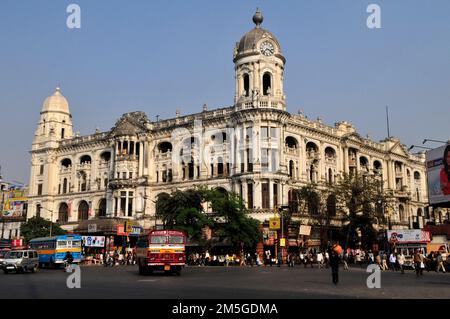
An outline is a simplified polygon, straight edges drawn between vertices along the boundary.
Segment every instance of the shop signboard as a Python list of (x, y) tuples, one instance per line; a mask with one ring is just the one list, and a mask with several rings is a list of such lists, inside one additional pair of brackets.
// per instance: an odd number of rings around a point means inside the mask
[(117, 235), (121, 236), (125, 236), (128, 234), (125, 231), (124, 225), (117, 225)]
[(82, 236), (83, 244), (86, 247), (101, 247), (101, 248), (105, 247), (105, 236)]
[(139, 226), (132, 226), (131, 232), (128, 233), (129, 236), (138, 236), (143, 232), (143, 228)]
[(285, 247), (286, 245), (286, 239), (285, 238), (281, 238), (280, 241), (280, 247)]
[(311, 232), (311, 226), (305, 225), (301, 225), (300, 228), (299, 235), (302, 235), (309, 236)]
[(418, 243), (425, 243), (430, 242), (430, 232), (428, 231), (414, 229), (414, 230), (387, 230), (387, 236), (389, 240), (392, 244)]
[(272, 230), (276, 230), (280, 229), (280, 218), (276, 217), (272, 218), (270, 218), (269, 221), (269, 229)]

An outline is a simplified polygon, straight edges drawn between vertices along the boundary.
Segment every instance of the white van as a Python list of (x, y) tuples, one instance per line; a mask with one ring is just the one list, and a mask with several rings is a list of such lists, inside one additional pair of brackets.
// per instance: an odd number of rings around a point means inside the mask
[(13, 271), (17, 273), (22, 273), (26, 271), (37, 272), (39, 263), (38, 253), (34, 250), (12, 250), (5, 255), (2, 266), (4, 273), (7, 274)]

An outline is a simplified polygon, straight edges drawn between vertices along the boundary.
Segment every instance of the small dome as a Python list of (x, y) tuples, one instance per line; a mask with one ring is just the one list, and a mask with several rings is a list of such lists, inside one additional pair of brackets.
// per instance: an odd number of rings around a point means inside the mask
[(278, 54), (281, 50), (281, 47), (278, 41), (274, 35), (270, 32), (260, 27), (260, 26), (263, 21), (263, 17), (260, 11), (258, 9), (253, 17), (253, 21), (255, 24), (255, 28), (246, 33), (241, 39), (239, 43), (236, 47), (235, 61), (245, 54), (245, 55), (253, 53), (259, 53), (257, 45), (262, 39), (267, 39), (272, 41), (277, 47)]
[(61, 88), (57, 87), (53, 95), (50, 96), (46, 98), (43, 104), (42, 112), (61, 112), (65, 113), (70, 114), (68, 101), (66, 99), (61, 93), (60, 89)]

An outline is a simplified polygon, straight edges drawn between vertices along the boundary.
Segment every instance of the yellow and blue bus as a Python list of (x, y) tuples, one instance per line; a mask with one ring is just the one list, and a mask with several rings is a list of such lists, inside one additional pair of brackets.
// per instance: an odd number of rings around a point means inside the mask
[(72, 254), (74, 263), (79, 263), (81, 260), (81, 245), (82, 239), (80, 235), (72, 235), (63, 235), (51, 237), (36, 238), (29, 241), (30, 248), (37, 251), (39, 255), (39, 261), (40, 265), (48, 265), (52, 267), (64, 263), (64, 259), (68, 251)]

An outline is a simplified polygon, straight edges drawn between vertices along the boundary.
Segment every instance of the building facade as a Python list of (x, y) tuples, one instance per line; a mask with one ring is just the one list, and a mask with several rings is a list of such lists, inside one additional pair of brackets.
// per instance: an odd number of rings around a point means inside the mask
[[(235, 47), (233, 59), (235, 66), (235, 87), (234, 106), (211, 110), (205, 105), (199, 113), (183, 116), (177, 111), (176, 118), (151, 122), (143, 112), (124, 113), (111, 130), (84, 136), (74, 135), (69, 104), (59, 88), (44, 102), (32, 146), (29, 205), (28, 216), (39, 215), (57, 222), (69, 230), (85, 231), (88, 224), (96, 223), (111, 230), (122, 219), (132, 219), (145, 228), (154, 227), (158, 222), (155, 218), (155, 202), (158, 194), (205, 185), (241, 195), (254, 217), (263, 223), (273, 216), (274, 207), (289, 204), (293, 199), (293, 190), (310, 183), (334, 182), (345, 173), (361, 171), (382, 176), (386, 187), (392, 191), (396, 199), (395, 209), (391, 219), (394, 228), (412, 228), (416, 222), (420, 227), (425, 223), (427, 200), (425, 166), (425, 155), (411, 155), (397, 138), (391, 138), (378, 142), (361, 137), (350, 123), (340, 122), (330, 127), (319, 120), (311, 120), (300, 114), (287, 113), (284, 86), (284, 69), (286, 60), (274, 35), (261, 27), (264, 18), (258, 11), (252, 19), (256, 26), (244, 35)], [(340, 219), (337, 213), (333, 222), (339, 227)]]

